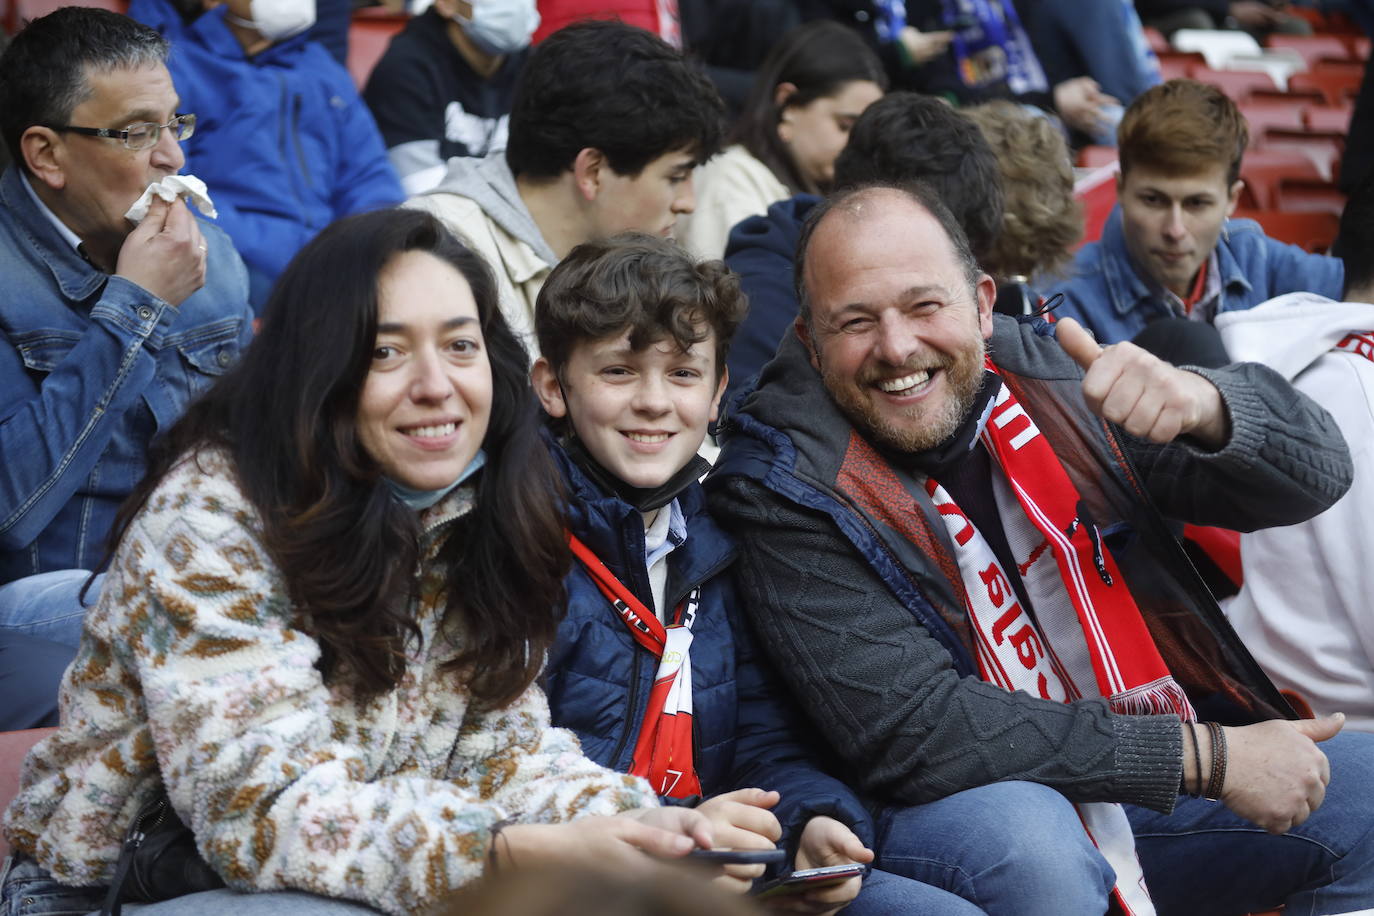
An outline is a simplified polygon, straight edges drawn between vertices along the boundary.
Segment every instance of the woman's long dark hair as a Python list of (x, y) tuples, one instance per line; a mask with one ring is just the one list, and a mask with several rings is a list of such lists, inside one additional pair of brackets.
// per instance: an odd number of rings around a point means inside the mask
[(454, 266), (469, 283), (477, 306), (492, 373), (493, 397), (474, 509), (454, 523), (439, 554), (446, 565), (448, 608), (462, 620), (461, 652), (452, 664), (479, 703), (499, 707), (515, 699), (536, 677), (564, 606), (563, 578), (569, 566), (556, 472), (537, 434), (539, 413), (528, 383), (528, 354), (500, 313), (494, 281), (481, 258), (458, 242), (434, 217), (421, 211), (392, 209), (354, 216), (332, 224), (294, 258), (272, 291), (258, 335), (238, 364), (200, 398), (152, 449), (148, 473), (122, 506), (111, 537), (112, 550), (157, 484), (180, 458), (206, 447), (224, 448), (232, 458), (240, 487), (261, 516), (263, 542), (285, 578), (299, 628), (315, 637), (322, 649), (321, 669), (327, 680), (344, 679), (363, 697), (396, 687), (403, 671), (405, 642), (419, 631), (411, 615), (420, 537), (416, 513), (394, 498), (380, 468), (361, 445), (355, 424), (359, 397), (372, 360), (378, 321), (378, 278), (398, 254), (424, 251)]
[[(839, 93), (847, 83), (860, 80), (872, 81), (885, 91), (889, 81), (878, 57), (854, 30), (835, 21), (820, 20), (790, 30), (768, 54), (756, 74), (746, 103), (727, 140), (730, 144), (742, 144), (755, 157), (764, 163), (794, 193), (819, 193), (824, 191), (802, 175), (777, 132), (784, 108), (805, 106), (815, 100)], [(784, 82), (796, 85), (796, 91), (781, 106), (776, 103), (776, 88)]]

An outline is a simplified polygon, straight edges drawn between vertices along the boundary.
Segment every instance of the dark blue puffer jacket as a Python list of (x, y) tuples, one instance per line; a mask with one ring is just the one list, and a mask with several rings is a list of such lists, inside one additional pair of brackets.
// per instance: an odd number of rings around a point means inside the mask
[[(802, 717), (779, 692), (781, 686), (755, 652), (743, 619), (738, 615), (736, 593), (726, 568), (734, 561), (735, 544), (706, 514), (704, 490), (695, 482), (677, 497), (687, 523), (688, 539), (670, 553), (665, 601), (674, 608), (694, 586), (702, 587), (692, 646), (693, 718), (697, 773), (706, 796), (748, 786), (779, 791), (783, 799), (774, 810), (784, 828), (784, 840), (791, 849), (809, 817), (825, 814), (844, 822), (868, 845), (874, 837), (866, 810), (846, 784), (822, 772), (811, 749), (799, 740)], [(554, 724), (576, 731), (586, 755), (602, 765), (628, 772), (657, 665), (654, 656), (634, 642), (626, 626), (579, 563), (567, 579), (568, 608), (546, 666), (544, 678)], [(604, 493), (568, 457), (563, 448), (551, 443), (551, 450), (569, 485), (569, 527), (646, 606), (652, 604), (644, 553), (644, 527), (636, 509)]]

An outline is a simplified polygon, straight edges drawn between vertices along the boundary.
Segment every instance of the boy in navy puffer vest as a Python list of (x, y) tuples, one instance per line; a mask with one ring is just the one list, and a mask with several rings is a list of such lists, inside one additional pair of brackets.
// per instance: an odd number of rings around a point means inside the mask
[[(532, 370), (534, 387), (550, 419), (550, 446), (566, 477), (570, 538), (577, 559), (568, 579), (568, 608), (544, 675), (554, 723), (576, 731), (589, 758), (648, 779), (666, 803), (695, 804), (711, 818), (716, 847), (765, 850), (784, 840), (796, 869), (871, 860), (872, 824), (864, 807), (844, 783), (823, 773), (799, 732), (800, 719), (775, 692), (773, 678), (755, 655), (728, 571), (734, 557), (734, 542), (707, 516), (700, 478), (709, 465), (698, 454), (726, 386), (725, 350), (747, 307), (736, 277), (720, 261), (697, 262), (670, 241), (638, 233), (579, 245), (554, 269), (536, 301), (536, 327), (541, 355)], [(875, 872), (862, 883), (856, 878), (769, 901), (776, 908), (824, 914), (848, 905), (848, 912), (975, 913), (958, 897), (906, 878)], [(763, 867), (733, 865), (717, 881), (740, 891), (748, 889)]]

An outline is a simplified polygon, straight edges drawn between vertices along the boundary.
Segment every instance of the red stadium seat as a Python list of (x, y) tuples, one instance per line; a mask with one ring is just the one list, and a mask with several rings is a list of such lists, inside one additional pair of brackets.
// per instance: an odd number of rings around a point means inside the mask
[(1321, 35), (1303, 36), (1279, 34), (1273, 34), (1268, 37), (1267, 46), (1273, 49), (1290, 49), (1296, 51), (1307, 63), (1308, 69), (1312, 69), (1320, 62), (1329, 60), (1338, 61), (1353, 60), (1349, 47), (1338, 35)]
[(1338, 217), (1345, 207), (1346, 197), (1334, 183), (1293, 178), (1283, 178), (1278, 181), (1274, 202), (1275, 208), (1288, 213), (1328, 213)]
[(1325, 179), (1315, 162), (1299, 152), (1291, 151), (1284, 154), (1285, 160), (1278, 161), (1268, 160), (1263, 157), (1247, 155), (1242, 161), (1241, 176), (1245, 183), (1245, 188), (1242, 192), (1242, 205), (1259, 209), (1275, 208), (1279, 186), (1284, 179), (1298, 179), (1321, 183)]
[(1200, 82), (1215, 86), (1236, 102), (1247, 101), (1256, 91), (1267, 90), (1274, 90), (1278, 88), (1271, 75), (1267, 71), (1213, 70), (1204, 66), (1192, 69), (1192, 78)]
[(1206, 58), (1199, 52), (1185, 52), (1171, 51), (1158, 55), (1163, 80), (1178, 78), (1189, 78), (1194, 68), (1206, 66)]
[(1308, 103), (1301, 99), (1251, 99), (1237, 104), (1249, 125), (1252, 142), (1262, 139), (1270, 128), (1302, 130), (1304, 126), (1303, 115)]
[(359, 91), (363, 89), (372, 70), (385, 52), (392, 38), (404, 28), (409, 18), (406, 14), (393, 13), (377, 8), (369, 8), (355, 12), (350, 24), (347, 66)]
[(1321, 93), (1327, 104), (1335, 106), (1346, 104), (1357, 94), (1363, 74), (1345, 69), (1333, 69), (1321, 67), (1314, 70), (1294, 74), (1289, 80), (1289, 90), (1314, 90)]
[(1267, 235), (1280, 241), (1297, 245), (1311, 252), (1323, 253), (1329, 251), (1339, 229), (1339, 217), (1334, 214), (1317, 212), (1294, 213), (1271, 210), (1236, 210), (1234, 217), (1253, 219), (1260, 223)]
[(1161, 55), (1171, 52), (1171, 47), (1168, 41), (1160, 30), (1147, 26), (1143, 28), (1143, 32), (1150, 48), (1157, 55)]
[(1113, 163), (1093, 171), (1075, 181), (1074, 197), (1082, 204), (1084, 233), (1079, 245), (1097, 241), (1116, 203), (1116, 167)]
[[(1245, 166), (1259, 165), (1276, 166), (1289, 166), (1294, 177), (1314, 177), (1320, 180), (1328, 181), (1334, 178), (1329, 161), (1323, 157), (1310, 155), (1307, 150), (1265, 147), (1246, 151), (1242, 173), (1246, 171)], [(1315, 165), (1317, 172), (1315, 176), (1309, 171), (1309, 165)]]
[(1111, 146), (1089, 145), (1082, 148), (1078, 153), (1077, 165), (1082, 168), (1099, 168), (1110, 164), (1118, 160), (1118, 150)]
[(0, 0), (0, 24), (8, 33), (13, 34), (29, 21), (43, 16), (63, 6), (90, 6), (106, 9), (123, 14), (127, 12), (128, 0)]
[(1350, 106), (1331, 107), (1327, 106), (1311, 106), (1306, 109), (1305, 116), (1305, 121), (1309, 130), (1315, 133), (1330, 134), (1339, 137), (1343, 137), (1348, 133), (1352, 111)]
[(1325, 175), (1337, 175), (1345, 146), (1343, 138), (1323, 133), (1314, 133), (1304, 128), (1297, 130), (1270, 130), (1262, 137), (1253, 142), (1252, 149), (1298, 151), (1314, 160)]
[[(55, 732), (55, 728), (45, 728), (20, 731), (0, 732), (0, 811), (6, 809), (18, 790), (21, 766), (30, 748), (40, 740)], [(0, 834), (0, 862), (10, 853), (3, 836)]]

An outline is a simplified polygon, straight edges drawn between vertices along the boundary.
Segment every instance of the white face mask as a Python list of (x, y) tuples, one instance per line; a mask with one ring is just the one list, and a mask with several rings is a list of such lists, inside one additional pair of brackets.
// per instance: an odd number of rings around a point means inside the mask
[(540, 24), (540, 17), (534, 0), (471, 0), (473, 14), (471, 20), (455, 13), (453, 17), (480, 48), (492, 55), (505, 55), (521, 50), (529, 45), (531, 37)]
[(316, 21), (315, 0), (250, 0), (251, 21), (226, 13), (226, 18), (243, 26), (255, 29), (266, 39), (275, 44), (309, 29)]

